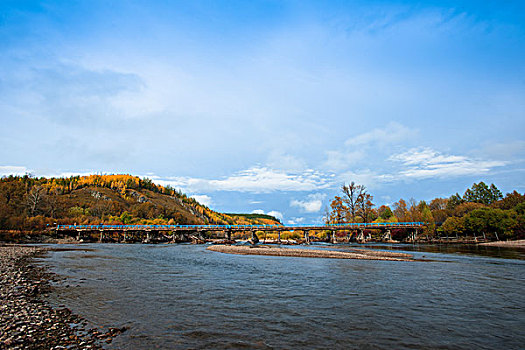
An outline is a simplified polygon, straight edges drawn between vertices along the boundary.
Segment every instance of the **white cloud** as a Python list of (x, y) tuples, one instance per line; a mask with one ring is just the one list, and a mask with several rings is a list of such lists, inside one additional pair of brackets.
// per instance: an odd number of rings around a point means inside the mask
[(304, 217), (294, 217), (287, 221), (288, 226), (289, 225), (295, 225), (303, 223), (305, 219)]
[(273, 211), (268, 212), (267, 215), (268, 215), (278, 218), (281, 222), (283, 219), (283, 214), (281, 212), (273, 210)]
[(310, 169), (300, 173), (289, 173), (264, 167), (255, 166), (246, 170), (241, 171), (223, 179), (208, 179), (184, 177), (177, 177), (155, 180), (161, 184), (167, 184), (190, 191), (237, 191), (242, 192), (265, 193), (276, 191), (309, 191), (326, 188), (330, 185), (326, 175)]
[(317, 193), (313, 194), (307, 195), (307, 199), (303, 200), (295, 200), (295, 199), (290, 202), (290, 206), (299, 208), (305, 212), (310, 213), (320, 212), (322, 206), (323, 200), (326, 196), (326, 194)]
[(30, 173), (30, 171), (28, 168), (21, 166), (11, 166), (7, 165), (9, 166), (0, 166), (0, 176), (17, 175), (25, 175), (26, 173)]
[(207, 195), (192, 195), (191, 197), (195, 199), (198, 202), (208, 207), (210, 207), (210, 206), (213, 202), (211, 197)]
[(332, 170), (338, 170), (345, 169), (354, 164), (365, 157), (365, 153), (363, 150), (347, 151), (335, 151), (327, 151), (326, 154), (327, 158), (324, 164), (325, 167)]
[(362, 169), (358, 171), (348, 171), (340, 173), (337, 177), (338, 184), (347, 183), (353, 181), (359, 184), (366, 185), (369, 189), (374, 188), (384, 183), (388, 183), (393, 181), (396, 179), (393, 175), (386, 173), (382, 174), (368, 169)]
[(292, 155), (283, 153), (282, 151), (275, 150), (270, 153), (267, 159), (266, 163), (269, 167), (274, 168), (290, 171), (301, 171), (307, 168), (306, 163), (301, 159)]
[(103, 175), (107, 174), (103, 172), (90, 171), (86, 172), (71, 172), (49, 173), (45, 173), (41, 175), (45, 177), (65, 178), (71, 177), (74, 176), (88, 176), (96, 174)]
[(485, 160), (469, 158), (465, 156), (449, 155), (445, 155), (429, 148), (413, 149), (403, 153), (391, 156), (389, 159), (393, 161), (399, 162), (408, 167), (399, 173), (402, 177), (413, 178), (446, 177), (481, 174), (489, 172), (492, 168), (497, 167), (504, 166), (507, 162)]
[(283, 215), (281, 212), (273, 210), (266, 213), (265, 214), (264, 210), (258, 209), (251, 211), (252, 214), (264, 214), (272, 216), (280, 220), (281, 222), (283, 219)]
[(363, 146), (367, 146), (371, 145), (375, 146), (379, 145), (384, 146), (390, 144), (399, 142), (404, 140), (409, 137), (416, 132), (398, 123), (394, 122), (390, 122), (385, 128), (377, 128), (349, 139), (345, 141), (345, 145), (349, 147)]
[(364, 159), (372, 154), (376, 154), (380, 151), (390, 151), (385, 147), (405, 141), (418, 132), (396, 122), (390, 122), (386, 127), (374, 129), (368, 132), (363, 133), (348, 139), (344, 143), (344, 147), (339, 150), (331, 150), (326, 152), (326, 159), (323, 165), (328, 169), (341, 171), (349, 168)]

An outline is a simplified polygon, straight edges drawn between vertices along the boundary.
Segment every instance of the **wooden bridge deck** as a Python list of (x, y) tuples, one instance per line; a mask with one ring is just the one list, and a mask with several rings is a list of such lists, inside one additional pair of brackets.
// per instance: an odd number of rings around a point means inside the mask
[(353, 223), (320, 225), (225, 225), (56, 225), (56, 231), (95, 231), (99, 232), (104, 231), (137, 231), (150, 232), (169, 231), (173, 232), (184, 231), (188, 232), (235, 231), (272, 231), (276, 232), (281, 231), (319, 231), (328, 230), (332, 231), (349, 230), (363, 230), (376, 229), (387, 230), (403, 228), (423, 228), (426, 224), (423, 222), (403, 222), (399, 223)]
[(357, 241), (364, 242), (369, 238), (365, 237), (365, 230), (381, 230), (383, 234), (383, 240), (388, 241), (392, 238), (389, 230), (401, 228), (411, 230), (414, 240), (418, 229), (427, 225), (422, 222), (403, 222), (401, 223), (354, 223), (323, 225), (296, 225), (292, 226), (276, 225), (101, 225), (58, 225), (54, 228), (57, 234), (76, 236), (78, 241), (83, 240), (82, 236), (89, 240), (93, 238), (93, 234), (98, 235), (98, 242), (109, 241), (126, 242), (130, 241), (153, 242), (184, 242), (191, 241), (204, 242), (210, 234), (222, 232), (226, 241), (231, 241), (232, 235), (240, 233), (250, 234), (254, 243), (258, 242), (257, 232), (277, 232), (279, 243), (281, 239), (281, 233), (285, 231), (302, 231), (304, 236), (304, 242), (310, 243), (310, 231), (331, 231), (326, 237), (333, 242), (337, 242), (336, 233), (342, 231), (346, 231), (348, 241), (354, 233)]

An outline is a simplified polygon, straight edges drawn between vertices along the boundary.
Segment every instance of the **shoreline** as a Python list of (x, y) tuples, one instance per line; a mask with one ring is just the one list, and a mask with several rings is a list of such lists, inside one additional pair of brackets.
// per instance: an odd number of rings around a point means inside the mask
[(108, 332), (102, 333), (96, 329), (86, 329), (87, 321), (81, 317), (72, 313), (68, 308), (53, 308), (45, 299), (53, 289), (50, 282), (56, 279), (55, 275), (47, 271), (45, 267), (35, 266), (34, 259), (46, 253), (47, 249), (41, 247), (27, 246), (12, 244), (0, 244), (0, 349), (37, 349), (48, 348), (103, 349), (102, 342), (110, 343), (112, 338), (126, 329), (110, 328)]
[(317, 258), (348, 259), (375, 260), (400, 261), (415, 261), (412, 255), (403, 253), (377, 251), (362, 249), (353, 249), (349, 251), (323, 250), (309, 249), (277, 248), (262, 246), (240, 246), (214, 245), (207, 248), (207, 250), (228, 254), (245, 255), (254, 255), (277, 256), (294, 257)]
[(525, 239), (523, 240), (503, 241), (488, 242), (484, 243), (479, 243), (479, 245), (486, 246), (500, 247), (519, 248), (525, 248)]
[[(72, 244), (95, 243), (114, 243), (137, 244), (143, 243), (154, 244), (174, 244), (183, 243), (202, 244), (206, 243), (219, 244), (248, 243), (250, 240), (244, 239), (228, 240), (224, 238), (210, 238), (200, 241), (178, 241), (174, 242), (170, 241), (153, 241), (149, 242), (131, 241), (125, 242), (107, 241), (101, 242), (95, 239), (89, 240), (78, 240), (71, 236), (62, 236), (58, 237), (51, 235), (47, 232), (37, 232), (0, 230), (0, 245), (11, 244), (25, 245), (30, 244)], [(457, 239), (450, 237), (450, 239), (418, 240), (414, 242), (373, 240), (362, 242), (340, 240), (335, 243), (322, 240), (311, 240), (312, 243), (330, 243), (335, 245), (340, 244), (357, 244), (362, 245), (379, 243), (396, 244), (444, 245), (486, 246), (516, 248), (525, 248), (525, 239), (517, 240), (482, 242), (474, 240), (469, 238)], [(261, 239), (259, 244), (267, 245), (301, 245), (305, 243), (303, 239), (284, 239), (279, 242), (275, 239)]]

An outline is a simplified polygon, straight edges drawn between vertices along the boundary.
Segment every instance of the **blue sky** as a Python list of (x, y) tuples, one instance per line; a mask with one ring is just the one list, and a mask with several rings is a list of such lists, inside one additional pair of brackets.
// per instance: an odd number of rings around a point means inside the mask
[(365, 184), (379, 205), (410, 198), (427, 200), (463, 191), (476, 181), (493, 182), (504, 191), (525, 191), (525, 5), (520, 1), (163, 1), (2, 1), (0, 10), (0, 175), (31, 173), (41, 177), (93, 173), (131, 173), (182, 189), (216, 210), (228, 212), (272, 212), (290, 223), (319, 223), (325, 207), (344, 181)]

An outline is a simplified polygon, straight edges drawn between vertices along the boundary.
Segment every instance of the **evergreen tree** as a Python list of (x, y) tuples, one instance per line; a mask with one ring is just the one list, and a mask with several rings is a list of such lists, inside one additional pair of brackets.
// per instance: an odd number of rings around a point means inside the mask
[(483, 181), (473, 184), (471, 188), (466, 190), (462, 199), (467, 202), (474, 202), (489, 205), (503, 198), (501, 191), (493, 184), (490, 185), (490, 187), (486, 185)]

